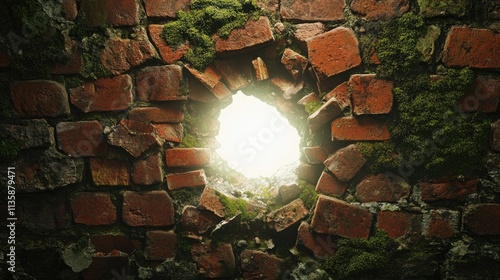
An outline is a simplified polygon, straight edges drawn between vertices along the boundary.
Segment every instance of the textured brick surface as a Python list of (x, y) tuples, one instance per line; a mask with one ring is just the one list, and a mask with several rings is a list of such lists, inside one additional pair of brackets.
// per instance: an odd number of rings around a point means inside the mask
[(184, 132), (184, 128), (182, 124), (178, 123), (174, 124), (153, 124), (153, 126), (156, 130), (158, 134), (159, 137), (164, 140), (170, 142), (179, 143), (182, 141)]
[(166, 178), (167, 185), (169, 190), (174, 190), (187, 187), (203, 187), (207, 184), (207, 179), (204, 170), (200, 168), (200, 170), (191, 171), (182, 173), (178, 173), (168, 174)]
[(352, 179), (359, 171), (362, 168), (366, 161), (356, 145), (352, 144), (348, 146), (340, 149), (325, 160), (324, 165), (342, 182), (346, 182)]
[(70, 112), (68, 98), (65, 87), (61, 84), (53, 81), (43, 80), (32, 80), (34, 81), (12, 82), (10, 89), (11, 96), (14, 108), (20, 117), (55, 117), (68, 115)]
[(390, 140), (391, 136), (386, 122), (387, 121), (367, 116), (361, 116), (359, 117), (343, 117), (335, 119), (331, 124), (332, 140), (364, 141)]
[(308, 61), (307, 58), (289, 48), (286, 48), (282, 55), (281, 62), (294, 79), (296, 81), (302, 76), (306, 69), (308, 65)]
[(178, 123), (184, 121), (184, 111), (182, 107), (183, 104), (179, 102), (168, 102), (166, 103), (162, 103), (155, 106), (147, 107), (136, 107), (129, 111), (128, 119), (136, 121), (158, 123)]
[(244, 279), (278, 279), (281, 269), (282, 261), (278, 258), (276, 256), (265, 253), (261, 251), (253, 250), (245, 250), (240, 254), (241, 262), (241, 267)]
[(156, 190), (157, 191), (141, 192), (143, 193), (128, 191), (123, 194), (123, 199), (122, 218), (125, 223), (130, 226), (168, 226), (174, 224), (174, 209), (172, 201), (166, 191)]
[(189, 6), (190, 0), (144, 0), (144, 4), (146, 13), (148, 17), (162, 17), (175, 18), (177, 11), (189, 11)]
[(470, 67), (483, 69), (494, 68), (500, 68), (500, 48), (497, 47), (500, 45), (500, 34), (494, 32), (486, 29), (479, 29), (455, 26), (450, 30), (445, 43), (443, 58), (443, 63), (449, 67)]
[(383, 174), (376, 175), (371, 175), (362, 180), (356, 187), (356, 196), (360, 202), (397, 202), (401, 199), (405, 199), (409, 197), (411, 187), (405, 182), (393, 182)]
[(206, 148), (175, 148), (165, 150), (166, 164), (167, 167), (188, 167), (209, 165), (211, 161), (211, 150)]
[(288, 228), (296, 223), (308, 215), (308, 211), (305, 207), (301, 199), (297, 199), (280, 208), (269, 213), (266, 217), (266, 221), (270, 227), (274, 229), (276, 232), (280, 232)]
[(370, 232), (372, 221), (372, 214), (366, 210), (358, 206), (351, 205), (344, 201), (334, 198), (329, 197), (321, 194), (318, 199), (312, 220), (311, 226), (313, 230), (319, 233), (323, 233), (332, 235), (336, 235), (348, 238), (368, 238)]
[(197, 209), (195, 206), (187, 205), (183, 208), (179, 223), (182, 230), (199, 235), (203, 234), (217, 225), (221, 220), (221, 218), (209, 211), (201, 210)]
[(397, 238), (412, 235), (416, 236), (420, 235), (422, 215), (398, 211), (380, 211), (377, 216), (377, 229), (381, 230), (386, 232), (390, 238)]
[(342, 196), (347, 188), (347, 185), (341, 182), (333, 175), (325, 171), (323, 171), (317, 183), (315, 188), (316, 192), (328, 195)]
[(336, 251), (336, 245), (331, 235), (320, 234), (313, 232), (310, 226), (307, 222), (302, 222), (299, 227), (298, 232), (297, 244), (303, 246), (309, 250), (313, 253), (315, 258), (320, 259), (325, 259), (330, 256), (334, 255)]
[(312, 21), (336, 21), (344, 19), (343, 10), (346, 4), (344, 0), (321, 0), (317, 1), (297, 0), (281, 0), (280, 13), (283, 18), (289, 20)]
[(487, 113), (493, 113), (497, 111), (499, 103), (500, 95), (500, 79), (496, 79), (484, 77), (478, 77), (473, 84), (467, 93), (458, 100), (459, 107), (462, 112), (472, 112), (477, 111)]
[(376, 74), (358, 74), (356, 75), (352, 75), (349, 81), (349, 86), (354, 114), (358, 115), (369, 114), (386, 114), (391, 111), (393, 103), (393, 92), (392, 94), (393, 85), (391, 81), (379, 79), (375, 78)]
[(182, 44), (178, 47), (174, 49), (167, 45), (161, 35), (163, 31), (163, 25), (157, 24), (152, 24), (148, 26), (148, 29), (152, 42), (158, 51), (162, 60), (166, 64), (171, 64), (181, 59), (184, 54), (189, 50), (188, 44)]
[(130, 165), (128, 161), (124, 161), (115, 159), (91, 158), (90, 161), (90, 167), (91, 171), (92, 179), (95, 185), (100, 186), (128, 186), (130, 181)]
[(103, 193), (76, 193), (71, 200), (71, 205), (74, 222), (86, 225), (107, 225), (114, 224), (117, 218), (116, 213), (116, 209), (109, 194)]
[(138, 6), (135, 0), (123, 0), (119, 1), (107, 0), (98, 1), (90, 0), (81, 0), (81, 10), (84, 15), (85, 13), (85, 22), (91, 26), (103, 26), (107, 25), (118, 26), (130, 26), (137, 25), (139, 22)]
[(328, 123), (333, 119), (338, 116), (342, 113), (342, 109), (336, 99), (332, 98), (326, 102), (319, 108), (309, 116), (307, 120), (310, 128), (313, 132), (318, 130)]
[(140, 156), (151, 147), (156, 146), (161, 146), (163, 140), (158, 135), (154, 127), (149, 123), (123, 119), (116, 126), (112, 127), (111, 132), (108, 136), (108, 142), (112, 145), (120, 147), (127, 151), (131, 155), (136, 158)]
[(471, 205), (467, 207), (464, 216), (464, 228), (473, 234), (483, 236), (500, 236), (500, 204), (478, 204), (476, 205)]
[(78, 122), (62, 122), (57, 124), (56, 129), (58, 148), (70, 156), (101, 156), (106, 154), (108, 146), (104, 138), (102, 125), (97, 121), (82, 121)]
[(476, 178), (462, 182), (458, 181), (447, 182), (441, 183), (428, 183), (424, 182), (419, 184), (421, 191), (422, 200), (427, 201), (450, 200), (464, 201), (469, 195), (477, 192), (479, 186), (479, 182)]
[(442, 209), (429, 210), (430, 211), (424, 215), (423, 224), (423, 234), (430, 238), (442, 238), (442, 239), (455, 237), (459, 230), (460, 212), (454, 210)]
[(211, 212), (215, 214), (217, 216), (223, 218), (225, 215), (224, 211), (225, 209), (224, 205), (221, 203), (219, 195), (217, 194), (215, 189), (209, 186), (205, 187), (202, 194), (201, 195), (199, 202), (198, 208), (202, 210), (206, 210)]
[(222, 77), (227, 88), (233, 92), (235, 92), (241, 89), (250, 85), (253, 81), (253, 67), (250, 58), (245, 56), (241, 56), (234, 58), (218, 59), (214, 61), (216, 67), (222, 76)]
[(133, 170), (131, 174), (133, 184), (148, 185), (157, 184), (162, 182), (163, 178), (162, 157), (160, 153), (156, 154), (150, 154), (147, 158), (136, 161), (133, 165)]
[(351, 3), (351, 8), (355, 13), (359, 14), (364, 18), (368, 20), (387, 20), (395, 18), (400, 16), (404, 13), (409, 10), (410, 5), (409, 0), (390, 0), (386, 1), (370, 0), (353, 0)]
[(173, 258), (175, 254), (174, 253), (176, 248), (177, 238), (176, 234), (172, 231), (166, 231), (157, 230), (153, 231), (150, 231), (146, 233), (145, 257), (147, 260), (160, 261), (164, 261), (169, 258)]
[(135, 251), (136, 247), (132, 239), (126, 235), (116, 234), (99, 234), (90, 236), (90, 240), (95, 249), (96, 252), (100, 252), (105, 254), (109, 254), (116, 250), (130, 255)]
[(194, 244), (191, 249), (191, 254), (194, 260), (197, 262), (200, 276), (204, 278), (233, 278), (236, 271), (236, 262), (231, 243), (221, 243), (217, 244), (209, 243), (203, 244)]
[(296, 24), (296, 30), (294, 34), (294, 40), (299, 46), (303, 51), (307, 51), (307, 40), (308, 40), (320, 34), (325, 33), (326, 29), (323, 23), (319, 22), (315, 22), (317, 23), (308, 23)]
[(183, 93), (181, 87), (181, 83), (183, 79), (182, 68), (177, 65), (167, 65), (163, 66), (152, 66), (141, 69), (136, 75), (136, 80), (137, 94), (140, 101), (158, 101), (181, 100), (185, 100), (188, 98)]
[(315, 185), (318, 179), (321, 174), (323, 167), (322, 165), (315, 165), (303, 163), (300, 163), (295, 172), (298, 177), (298, 178), (303, 179)]
[[(65, 197), (52, 195), (46, 196), (39, 195), (31, 199), (22, 199), (17, 206), (19, 210), (16, 215), (19, 221), (22, 221), (22, 224), (30, 228), (48, 230), (60, 230), (69, 228), (71, 224), (71, 219)], [(7, 204), (1, 206), (7, 209)], [(5, 211), (6, 215), (7, 211)]]
[(305, 156), (309, 164), (322, 164), (326, 159), (332, 150), (328, 147), (315, 146), (313, 147), (305, 147), (302, 149)]
[(350, 107), (351, 105), (350, 94), (348, 88), (348, 82), (344, 82), (337, 86), (323, 97), (324, 100), (330, 100), (331, 98), (335, 98), (340, 106), (343, 108)]

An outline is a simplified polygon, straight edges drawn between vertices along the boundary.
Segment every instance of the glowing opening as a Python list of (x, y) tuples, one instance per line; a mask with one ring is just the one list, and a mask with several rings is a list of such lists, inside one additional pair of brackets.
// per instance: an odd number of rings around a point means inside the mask
[(220, 156), (228, 162), (229, 166), (238, 171), (249, 178), (266, 177), (272, 176), (280, 167), (297, 162), (299, 158), (300, 154), (299, 148), (300, 138), (296, 129), (273, 107), (252, 96), (248, 96), (239, 91), (233, 97), (232, 103), (226, 108), (222, 110), (219, 118), (220, 124), (220, 130), (216, 140), (222, 145), (217, 151)]

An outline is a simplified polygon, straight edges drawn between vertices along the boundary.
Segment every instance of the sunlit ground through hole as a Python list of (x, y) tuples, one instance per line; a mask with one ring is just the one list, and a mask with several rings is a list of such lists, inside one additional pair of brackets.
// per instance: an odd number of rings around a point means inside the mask
[(286, 165), (292, 164), (298, 161), (300, 153), (299, 148), (300, 138), (296, 129), (273, 107), (252, 96), (248, 96), (239, 91), (233, 97), (233, 101), (229, 106), (222, 110), (219, 118), (220, 124), (220, 129), (217, 139), (221, 146), (217, 151), (219, 155), (229, 163), (229, 166), (238, 171), (248, 178), (266, 177), (270, 177), (280, 168)]

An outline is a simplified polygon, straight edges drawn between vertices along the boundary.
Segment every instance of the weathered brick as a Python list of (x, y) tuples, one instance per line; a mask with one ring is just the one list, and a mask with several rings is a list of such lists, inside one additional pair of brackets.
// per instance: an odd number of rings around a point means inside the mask
[(81, 54), (80, 54), (76, 49), (71, 52), (69, 59), (61, 63), (56, 64), (51, 70), (51, 74), (60, 75), (79, 74), (82, 72), (83, 68), (83, 59)]
[(82, 112), (111, 111), (127, 109), (133, 102), (133, 86), (131, 77), (128, 75), (121, 75), (110, 78), (104, 78), (91, 82), (85, 84), (76, 88), (70, 89), (70, 97), (71, 103), (81, 110)]
[(305, 147), (302, 149), (305, 156), (309, 164), (322, 164), (326, 159), (330, 153), (331, 152), (331, 148), (327, 147), (315, 146), (313, 147)]
[(183, 173), (179, 173), (167, 174), (166, 179), (167, 185), (169, 190), (174, 190), (187, 187), (203, 187), (207, 184), (207, 179), (205, 173), (203, 169), (198, 170), (185, 172)]
[(343, 9), (345, 8), (346, 2), (345, 0), (324, 0), (318, 1), (296, 0), (281, 0), (280, 13), (283, 18), (288, 20), (311, 21), (336, 21), (344, 19)]
[(252, 60), (252, 64), (255, 72), (255, 76), (258, 82), (259, 81), (265, 80), (269, 79), (269, 76), (267, 67), (264, 61), (259, 57), (258, 57), (254, 60)]
[(309, 125), (310, 130), (314, 132), (318, 130), (328, 123), (333, 119), (338, 116), (343, 112), (341, 107), (335, 98), (331, 98), (313, 113), (309, 116), (307, 120)]
[(137, 249), (132, 239), (126, 235), (118, 234), (99, 234), (93, 235), (90, 238), (91, 243), (94, 247), (96, 252), (99, 252), (105, 254), (110, 254), (114, 251), (119, 251), (130, 255)]
[(129, 178), (130, 166), (129, 162), (115, 159), (91, 158), (90, 161), (90, 166), (92, 178), (95, 185), (100, 186), (129, 186)]
[(261, 279), (278, 279), (281, 272), (282, 261), (277, 257), (258, 250), (250, 250), (244, 249), (240, 256), (241, 262), (241, 268), (244, 279), (252, 280)]
[(327, 172), (323, 171), (316, 185), (315, 191), (322, 194), (338, 196), (338, 197), (342, 196), (347, 188), (347, 185), (341, 182), (333, 175)]
[(20, 117), (55, 117), (68, 115), (70, 112), (68, 97), (65, 87), (59, 83), (47, 80), (32, 80), (34, 81), (13, 82), (10, 87), (10, 92), (14, 108)]
[(298, 177), (298, 178), (303, 179), (315, 185), (318, 179), (321, 174), (323, 167), (322, 165), (313, 165), (304, 163), (300, 163), (295, 172)]
[(500, 204), (493, 204), (483, 204), (471, 205), (466, 208), (464, 216), (464, 228), (473, 234), (481, 236), (500, 236)]
[(301, 78), (306, 69), (308, 65), (308, 61), (306, 57), (303, 56), (289, 48), (286, 48), (282, 55), (281, 62), (294, 79), (296, 81), (300, 78)]
[(197, 263), (199, 268), (199, 275), (204, 278), (233, 278), (236, 271), (236, 263), (231, 243), (223, 243), (215, 244), (210, 242), (203, 244), (204, 243), (192, 245), (191, 254), (193, 258)]
[(368, 238), (369, 236), (373, 218), (370, 212), (358, 206), (348, 204), (347, 202), (334, 198), (323, 195), (319, 195), (312, 220), (311, 226), (315, 232), (336, 235), (348, 238)]
[(133, 184), (145, 185), (149, 185), (161, 183), (163, 179), (163, 174), (162, 161), (161, 154), (150, 154), (147, 158), (136, 161), (133, 166), (133, 170), (131, 174)]
[(223, 204), (221, 203), (220, 198), (215, 189), (209, 186), (205, 187), (201, 195), (199, 202), (198, 208), (202, 210), (206, 210), (211, 212), (215, 214), (215, 215), (219, 217), (224, 218), (225, 214), (224, 212), (225, 208)]
[(162, 60), (166, 64), (171, 64), (181, 59), (183, 56), (189, 49), (187, 42), (174, 49), (167, 45), (161, 34), (162, 34), (164, 26), (159, 24), (152, 24), (148, 26), (149, 35), (150, 33), (151, 40), (158, 51)]
[(297, 104), (304, 106), (311, 102), (319, 101), (319, 98), (317, 93), (313, 92), (308, 94), (307, 94), (303, 97), (297, 101)]
[(195, 207), (196, 206), (187, 205), (183, 209), (179, 222), (181, 228), (186, 231), (194, 234), (199, 235), (203, 234), (217, 225), (222, 219), (210, 211), (200, 210)]
[(126, 278), (130, 274), (129, 261), (129, 257), (125, 255), (119, 255), (119, 252), (113, 252), (113, 254), (104, 256), (98, 255), (92, 256), (92, 262), (89, 267), (82, 272), (83, 276), (82, 280), (105, 279), (112, 279), (119, 275), (125, 275)]
[(280, 92), (282, 93), (282, 97), (286, 100), (292, 99), (304, 86), (304, 82), (302, 81), (296, 82), (292, 80), (288, 77), (278, 76), (275, 77), (270, 80), (272, 84), (279, 88)]
[(302, 191), (298, 184), (290, 182), (288, 183), (282, 182), (278, 189), (278, 199), (280, 203), (285, 204), (290, 202), (299, 197), (302, 192)]
[(332, 140), (364, 141), (373, 141), (390, 140), (390, 133), (386, 122), (387, 121), (367, 116), (362, 116), (358, 117), (343, 117), (335, 119), (331, 124)]
[(70, 156), (102, 156), (106, 154), (108, 149), (108, 146), (104, 138), (103, 129), (102, 125), (97, 121), (82, 121), (78, 122), (62, 122), (57, 124), (56, 129), (58, 148)]
[(148, 17), (174, 18), (177, 18), (176, 11), (188, 11), (189, 9), (190, 0), (144, 0), (144, 4), (146, 13)]
[(352, 144), (348, 146), (340, 149), (333, 154), (325, 160), (324, 165), (342, 182), (346, 182), (352, 179), (359, 171), (362, 168), (366, 161), (356, 145)]
[(390, 238), (397, 238), (409, 236), (419, 236), (421, 229), (421, 224), (422, 216), (419, 214), (415, 214), (399, 211), (380, 211), (377, 216), (377, 230), (385, 231)]
[(78, 10), (77, 1), (75, 0), (62, 0), (62, 14), (65, 19), (70, 21), (74, 21), (76, 18), (78, 14)]
[(423, 235), (430, 238), (440, 238), (445, 239), (454, 237), (458, 233), (459, 229), (460, 216), (460, 212), (454, 210), (442, 209), (437, 209), (431, 210), (428, 213), (424, 214), (423, 225)]
[(210, 165), (211, 161), (211, 150), (206, 148), (176, 148), (172, 149), (168, 149), (165, 151), (166, 161), (166, 167), (190, 167), (199, 166)]
[(169, 102), (150, 107), (137, 107), (130, 110), (128, 117), (131, 120), (144, 122), (161, 123), (181, 123), (184, 119), (184, 115), (183, 104), (180, 102)]
[(110, 0), (97, 1), (91, 0), (81, 0), (81, 12), (85, 15), (84, 19), (87, 24), (93, 27), (100, 26), (131, 26), (139, 24), (139, 19), (138, 6), (135, 0), (122, 0), (118, 2)]
[(486, 29), (480, 29), (457, 26), (451, 28), (445, 43), (443, 58), (443, 63), (448, 67), (470, 67), (483, 69), (500, 68), (500, 48), (497, 47), (500, 45), (500, 34), (494, 32)]
[(356, 192), (355, 194), (358, 200), (362, 202), (398, 202), (399, 200), (408, 198), (410, 191), (410, 186), (405, 182), (393, 182), (383, 174), (376, 175), (371, 175), (362, 180), (356, 187)]
[(45, 119), (31, 119), (27, 120), (22, 120), (13, 124), (9, 124), (5, 123), (0, 125), (0, 134), (3, 137), (16, 142), (20, 149), (41, 148), (47, 148), (51, 146), (53, 141), (52, 142), (53, 129), (49, 125)]
[(250, 19), (244, 27), (233, 30), (227, 39), (221, 39), (218, 35), (214, 35), (216, 53), (221, 56), (245, 53), (257, 48), (261, 47), (273, 41), (274, 39), (269, 19), (267, 17), (261, 16), (257, 21)]
[(189, 66), (185, 66), (188, 71), (199, 81), (209, 89), (211, 90), (219, 83), (222, 78), (222, 75), (217, 68), (216, 68), (214, 63), (213, 63), (209, 65), (202, 71), (201, 71), (195, 68)]
[(331, 99), (331, 98), (335, 98), (337, 102), (341, 107), (343, 109), (351, 106), (350, 94), (348, 89), (349, 83), (347, 82), (343, 82), (325, 95), (322, 99), (327, 101)]
[(139, 192), (128, 191), (123, 194), (123, 199), (122, 218), (125, 223), (130, 226), (168, 226), (174, 224), (174, 208), (172, 200), (166, 191), (160, 190), (151, 191), (139, 193)]
[(156, 130), (158, 134), (159, 137), (168, 142), (171, 142), (178, 143), (182, 142), (184, 129), (182, 124), (178, 123), (176, 124), (153, 124), (153, 126)]
[(500, 120), (498, 120), (492, 124), (491, 127), (491, 136), (490, 145), (492, 149), (496, 151), (500, 151)]
[(463, 112), (473, 112), (477, 111), (485, 113), (493, 113), (497, 111), (499, 103), (500, 95), (500, 79), (495, 79), (483, 77), (478, 77), (473, 84), (466, 94), (461, 97), (458, 102), (460, 110)]
[(177, 242), (177, 238), (176, 234), (172, 230), (168, 231), (154, 230), (146, 233), (145, 257), (147, 260), (158, 261), (165, 261), (166, 259), (173, 258), (176, 247)]
[(253, 81), (253, 68), (250, 57), (238, 57), (236, 58), (232, 58), (218, 59), (214, 61), (215, 66), (222, 76), (227, 86), (230, 91), (235, 92), (250, 85)]
[(349, 88), (351, 95), (351, 99), (353, 107), (353, 113), (357, 115), (370, 114), (386, 114), (391, 111), (393, 103), (393, 94), (392, 92), (393, 86), (392, 82), (387, 80), (377, 79), (375, 74), (359, 74), (355, 75), (352, 75), (349, 81)]
[(308, 215), (308, 211), (305, 207), (301, 199), (299, 198), (280, 208), (269, 213), (266, 217), (266, 221), (269, 227), (274, 229), (276, 232), (280, 232), (290, 227), (298, 222)]
[(335, 255), (337, 243), (336, 245), (332, 240), (333, 240), (332, 236), (324, 234), (320, 234), (313, 232), (311, 226), (306, 222), (302, 222), (300, 225), (298, 230), (297, 245), (301, 245), (309, 250), (313, 253), (315, 258), (323, 260), (330, 256)]
[(302, 51), (307, 51), (307, 41), (312, 38), (320, 34), (324, 33), (326, 29), (323, 23), (319, 22), (314, 22), (316, 23), (308, 23), (296, 24), (296, 26), (295, 24), (296, 30), (294, 34), (294, 38), (293, 38), (296, 43), (300, 47)]
[(366, 19), (370, 21), (379, 20), (389, 20), (400, 16), (409, 10), (410, 4), (408, 0), (392, 0), (388, 1), (368, 0), (353, 0), (351, 3), (351, 9), (356, 13), (362, 15)]
[(463, 201), (470, 195), (477, 192), (479, 184), (479, 180), (475, 179), (471, 179), (463, 182), (459, 181), (453, 181), (441, 183), (435, 183), (423, 182), (419, 184), (422, 200), (427, 201), (450, 200)]
[(149, 123), (124, 119), (122, 119), (119, 124), (111, 128), (111, 131), (108, 135), (108, 142), (112, 145), (120, 147), (127, 151), (131, 155), (136, 158), (142, 155), (145, 151), (154, 146), (162, 146), (163, 140), (158, 135), (154, 127)]
[(136, 80), (137, 94), (140, 101), (161, 101), (182, 100), (186, 100), (187, 98), (182, 91), (181, 84), (183, 79), (182, 68), (177, 65), (166, 65), (162, 66), (153, 66), (144, 68), (139, 71), (136, 76)]
[[(37, 195), (34, 199), (24, 199), (18, 203), (19, 211), (17, 218), (28, 228), (35, 229), (55, 230), (56, 229), (60, 230), (69, 228), (71, 221), (67, 205), (65, 201), (66, 199), (60, 196), (56, 196), (52, 195), (46, 196)], [(6, 206), (2, 209), (7, 209), (7, 204)]]
[(117, 218), (115, 205), (113, 204), (111, 196), (105, 193), (90, 193), (76, 193), (71, 200), (71, 204), (74, 222), (86, 225), (110, 225), (115, 223)]
[(353, 68), (361, 64), (361, 59), (359, 51), (358, 42), (353, 31), (351, 29), (343, 27), (339, 27), (317, 36), (307, 41), (308, 55), (313, 69), (321, 76), (329, 77)]
[(156, 56), (156, 51), (147, 36), (145, 29), (142, 28), (136, 31), (134, 40), (117, 38), (113, 37), (106, 42), (100, 57), (102, 65), (114, 75), (118, 75), (126, 72), (132, 68), (140, 65)]
[(470, 8), (471, 2), (470, 0), (418, 0), (418, 4), (420, 8), (420, 13), (426, 17), (451, 16), (457, 16), (461, 17), (466, 15)]

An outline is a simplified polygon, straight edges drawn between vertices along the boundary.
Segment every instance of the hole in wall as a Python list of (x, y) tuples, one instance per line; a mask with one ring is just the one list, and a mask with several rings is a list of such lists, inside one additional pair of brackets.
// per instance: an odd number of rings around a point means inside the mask
[(220, 124), (219, 134), (216, 139), (220, 144), (220, 148), (215, 151), (227, 162), (230, 167), (239, 172), (248, 178), (270, 177), (283, 167), (298, 164), (300, 155), (300, 137), (296, 129), (278, 112), (276, 108), (265, 103), (253, 96), (245, 94), (239, 90), (233, 97), (232, 103), (222, 110), (219, 118)]

